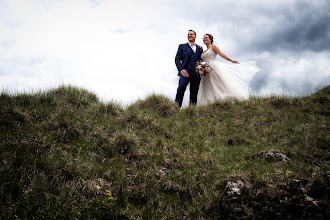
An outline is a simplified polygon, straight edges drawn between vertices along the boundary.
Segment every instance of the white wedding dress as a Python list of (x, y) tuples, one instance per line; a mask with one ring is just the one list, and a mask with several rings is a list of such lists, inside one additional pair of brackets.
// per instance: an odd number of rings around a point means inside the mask
[(232, 99), (237, 99), (239, 100), (248, 99), (249, 95), (248, 89), (248, 85), (255, 73), (259, 71), (255, 61), (242, 62), (239, 64), (229, 64), (221, 62), (216, 60), (217, 55), (213, 50), (208, 50), (203, 53), (201, 57), (203, 61), (207, 61), (211, 69), (207, 75), (202, 77), (198, 93), (197, 104), (198, 106), (207, 104), (213, 102), (217, 100)]

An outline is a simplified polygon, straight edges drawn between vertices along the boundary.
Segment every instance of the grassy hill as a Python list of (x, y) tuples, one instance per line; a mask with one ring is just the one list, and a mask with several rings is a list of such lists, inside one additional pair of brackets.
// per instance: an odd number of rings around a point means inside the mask
[(125, 108), (115, 103), (101, 103), (96, 95), (83, 89), (68, 86), (64, 86), (46, 92), (11, 95), (4, 92), (0, 95), (0, 219), (221, 219), (327, 219), (330, 215), (330, 134), (330, 90), (329, 86), (307, 97), (285, 97), (251, 98), (247, 101), (221, 101), (202, 107), (189, 107), (180, 111), (173, 101), (159, 95), (152, 95)]

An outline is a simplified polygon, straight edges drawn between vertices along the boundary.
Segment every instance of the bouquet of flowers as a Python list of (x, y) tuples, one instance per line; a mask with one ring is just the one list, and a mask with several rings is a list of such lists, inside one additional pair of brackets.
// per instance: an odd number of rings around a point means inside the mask
[(198, 61), (196, 64), (196, 70), (195, 70), (199, 75), (200, 77), (205, 76), (208, 72), (209, 74), (210, 68), (207, 62), (205, 61)]

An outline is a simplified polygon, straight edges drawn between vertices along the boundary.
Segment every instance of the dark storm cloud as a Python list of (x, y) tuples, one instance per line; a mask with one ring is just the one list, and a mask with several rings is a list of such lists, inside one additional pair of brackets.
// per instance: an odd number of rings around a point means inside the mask
[[(305, 50), (322, 51), (330, 49), (330, 2), (326, 0), (311, 1), (307, 0), (269, 1), (223, 1), (212, 1), (205, 4), (193, 4), (193, 9), (187, 9), (186, 2), (178, 3), (178, 7), (177, 14), (187, 18), (193, 22), (198, 23), (204, 26), (218, 26), (218, 35), (229, 37), (240, 43), (246, 49), (251, 49), (259, 52), (264, 50), (271, 51), (280, 49), (287, 50)], [(194, 12), (199, 12), (197, 17)]]
[(297, 51), (304, 50), (312, 50), (318, 52), (328, 50), (330, 49), (330, 4), (328, 4), (324, 1), (296, 1), (290, 9), (286, 9), (269, 14), (269, 18), (274, 17), (276, 20), (279, 16), (276, 14), (280, 14), (283, 19), (279, 19), (273, 29), (265, 33), (261, 33), (261, 38), (251, 44), (260, 50), (275, 50), (279, 49), (284, 50), (293, 50)]

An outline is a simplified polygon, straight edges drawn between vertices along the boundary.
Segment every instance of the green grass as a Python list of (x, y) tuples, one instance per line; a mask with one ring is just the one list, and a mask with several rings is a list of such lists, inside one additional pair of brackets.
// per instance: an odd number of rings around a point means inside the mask
[[(85, 90), (69, 86), (63, 86), (46, 92), (10, 95), (4, 92), (0, 96), (0, 194), (1, 218), (42, 219), (171, 219), (208, 219), (212, 215), (208, 211), (208, 207), (213, 206), (219, 201), (226, 181), (231, 178), (240, 178), (250, 183), (253, 189), (260, 189), (265, 186), (282, 184), (292, 179), (318, 176), (329, 170), (330, 90), (329, 86), (307, 97), (279, 97), (259, 98), (253, 97), (246, 101), (221, 101), (202, 107), (191, 107), (179, 110), (174, 102), (163, 96), (152, 95), (125, 108), (115, 103), (102, 103), (96, 95)], [(278, 150), (288, 155), (292, 160), (285, 163), (268, 160), (251, 160), (252, 155), (268, 150)], [(110, 190), (114, 199), (107, 200), (106, 190)]]

